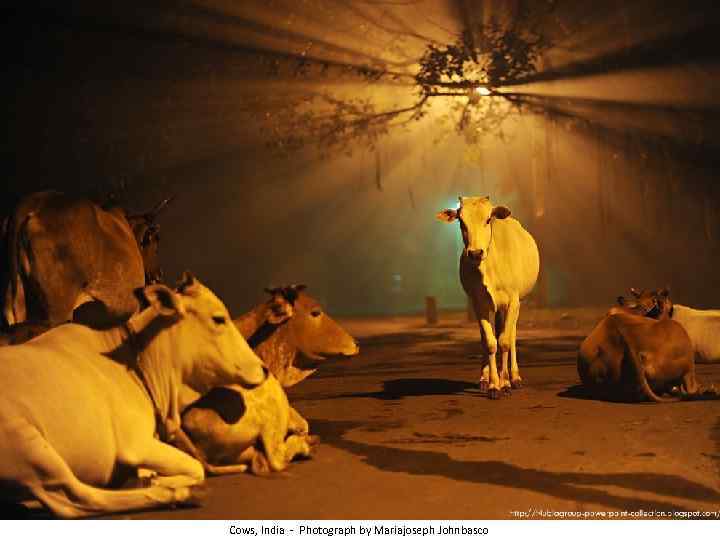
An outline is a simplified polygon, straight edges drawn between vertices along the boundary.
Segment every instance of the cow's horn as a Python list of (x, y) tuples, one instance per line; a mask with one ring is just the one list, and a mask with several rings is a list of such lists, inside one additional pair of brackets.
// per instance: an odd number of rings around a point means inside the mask
[(185, 292), (189, 289), (196, 285), (197, 281), (195, 277), (191, 272), (186, 270), (183, 274), (177, 286), (177, 291), (181, 293)]
[(153, 218), (157, 217), (161, 211), (165, 209), (169, 204), (171, 202), (175, 199), (176, 195), (172, 195), (158, 203), (148, 214)]

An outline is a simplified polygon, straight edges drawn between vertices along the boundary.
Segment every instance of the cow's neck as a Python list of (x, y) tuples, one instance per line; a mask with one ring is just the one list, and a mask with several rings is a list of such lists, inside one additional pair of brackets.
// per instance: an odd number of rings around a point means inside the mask
[(276, 324), (266, 321), (248, 336), (247, 339), (248, 345), (253, 349), (255, 349), (263, 343), (272, 337), (275, 333), (284, 323)]
[(137, 376), (149, 394), (154, 407), (158, 422), (163, 423), (157, 427), (160, 432), (161, 438), (169, 432), (173, 432), (179, 424), (179, 415), (178, 394), (180, 390), (182, 375), (178, 359), (181, 352), (177, 350), (176, 344), (178, 340), (172, 338), (177, 331), (177, 324), (173, 324), (171, 319), (159, 316), (150, 308), (132, 317), (126, 324), (129, 335), (128, 339), (136, 355)]
[(486, 299), (490, 301), (493, 311), (498, 310), (498, 295), (493, 283), (497, 283), (494, 273), (492, 261), (491, 257), (495, 257), (489, 253), (487, 257), (479, 264), (472, 261), (463, 253), (461, 256), (461, 279), (466, 290), (468, 289), (478, 291), (477, 294), (486, 295)]
[(268, 309), (267, 305), (263, 303), (255, 307), (250, 311), (238, 317), (233, 321), (238, 329), (245, 339), (247, 339), (255, 333), (267, 320), (267, 313)]
[(302, 354), (296, 344), (289, 324), (283, 324), (254, 349), (264, 362), (270, 371), (280, 382), (283, 387), (292, 386), (314, 373), (317, 369), (305, 369), (297, 365), (297, 361)]
[(242, 335), (247, 339), (250, 346), (264, 362), (270, 371), (280, 382), (283, 387), (289, 387), (299, 382), (314, 373), (317, 369), (307, 369), (296, 366), (298, 356), (302, 354), (296, 346), (288, 321), (278, 325), (268, 322), (268, 313), (269, 309), (266, 302), (257, 306), (247, 313), (238, 317), (234, 321)]

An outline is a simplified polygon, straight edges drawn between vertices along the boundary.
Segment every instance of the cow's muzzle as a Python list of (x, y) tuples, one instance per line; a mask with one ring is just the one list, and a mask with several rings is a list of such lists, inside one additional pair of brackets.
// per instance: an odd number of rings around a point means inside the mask
[(472, 262), (476, 263), (480, 263), (485, 257), (485, 250), (481, 249), (473, 250), (468, 249), (466, 252), (468, 257)]

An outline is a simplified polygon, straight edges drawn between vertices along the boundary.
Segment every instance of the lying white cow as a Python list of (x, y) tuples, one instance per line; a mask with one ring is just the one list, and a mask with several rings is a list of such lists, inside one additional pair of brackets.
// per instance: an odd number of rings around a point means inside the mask
[[(264, 366), (239, 333), (222, 302), (212, 292), (187, 274), (177, 293), (162, 285), (152, 285), (143, 289), (150, 306), (132, 317), (124, 326), (100, 332), (77, 324), (63, 324), (24, 344), (0, 348), (0, 380), (6, 382), (0, 396), (0, 481), (5, 499), (12, 493), (14, 500), (36, 499), (58, 516), (75, 517), (164, 506), (192, 502), (204, 478), (203, 466), (196, 459), (154, 437), (156, 430), (171, 438), (180, 425), (178, 394), (183, 383), (203, 393), (216, 386), (228, 383), (260, 384), (265, 378)], [(150, 488), (107, 490), (116, 470), (126, 468), (146, 468), (158, 473)]]
[(682, 325), (685, 329), (689, 336), (694, 350), (696, 363), (720, 363), (720, 310), (700, 310), (671, 302), (669, 298), (669, 291), (667, 287), (656, 291), (642, 292), (631, 287), (631, 292), (637, 301), (643, 305), (645, 311), (650, 313), (652, 306), (658, 306), (668, 311), (671, 318)]
[[(459, 221), (465, 247), (460, 258), (460, 276), (463, 287), (472, 302), (480, 328), (489, 363), (489, 374), (482, 373), (481, 388), (487, 383), (488, 398), (496, 399), (500, 390), (509, 392), (511, 387), (519, 388), (522, 383), (517, 363), (516, 348), (516, 329), (520, 308), (520, 300), (532, 291), (539, 273), (539, 254), (535, 241), (516, 219), (510, 217), (510, 210), (503, 206), (493, 207), (488, 197), (459, 197), (460, 205), (457, 210), (447, 209), (438, 213), (437, 218), (445, 222)], [(498, 347), (502, 355), (502, 371), (498, 374), (496, 355)], [(511, 371), (508, 377), (508, 354), (511, 362)]]
[(317, 301), (303, 292), (305, 287), (301, 285), (267, 290), (272, 299), (236, 319), (235, 323), (271, 371), (264, 383), (250, 390), (238, 384), (216, 389), (201, 397), (183, 412), (182, 421), (183, 430), (189, 437), (199, 458), (206, 463), (206, 471), (211, 474), (227, 474), (244, 471), (249, 467), (255, 474), (284, 470), (295, 457), (309, 457), (317, 438), (310, 435), (308, 423), (289, 403), (283, 387), (295, 384), (309, 375), (329, 357), (356, 355), (360, 351), (355, 341), (340, 325), (327, 315)]
[(284, 390), (274, 375), (270, 374), (262, 384), (249, 390), (237, 385), (215, 388), (188, 407), (182, 414), (182, 426), (200, 452), (210, 474), (229, 474), (243, 472), (249, 468), (255, 474), (283, 471), (295, 457), (309, 457), (317, 438), (310, 436), (308, 423), (289, 403)]
[(685, 329), (690, 337), (695, 353), (695, 362), (700, 363), (720, 363), (720, 310), (700, 310), (677, 304), (673, 305), (672, 319), (680, 323)]

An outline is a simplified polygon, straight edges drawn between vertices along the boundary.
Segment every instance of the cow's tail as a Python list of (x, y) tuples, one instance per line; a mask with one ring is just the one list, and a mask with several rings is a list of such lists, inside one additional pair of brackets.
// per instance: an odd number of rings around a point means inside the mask
[(9, 326), (23, 322), (27, 319), (27, 307), (25, 285), (25, 277), (29, 272), (29, 243), (27, 235), (27, 224), (34, 213), (30, 212), (19, 224), (15, 215), (4, 226), (7, 245), (7, 259), (9, 263), (7, 282), (5, 288), (5, 292), (3, 316), (5, 324)]
[(647, 380), (644, 367), (641, 358), (642, 353), (636, 351), (628, 345), (627, 337), (623, 335), (624, 346), (625, 350), (625, 358), (630, 359), (634, 371), (639, 385), (639, 389), (644, 397), (653, 402), (660, 403), (667, 403), (680, 401), (681, 399), (677, 397), (665, 398), (658, 395), (654, 392)]

